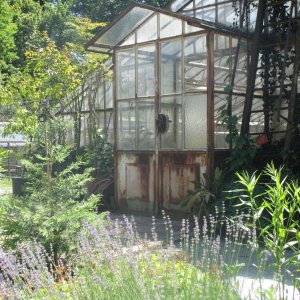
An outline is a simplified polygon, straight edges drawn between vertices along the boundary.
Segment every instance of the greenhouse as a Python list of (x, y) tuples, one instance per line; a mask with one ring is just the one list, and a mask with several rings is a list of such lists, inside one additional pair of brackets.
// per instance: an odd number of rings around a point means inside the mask
[[(255, 35), (254, 31), (257, 11), (257, 4), (246, 10), (247, 18), (241, 17), (242, 1), (225, 1), (196, 0), (192, 1), (173, 1), (166, 10), (141, 4), (132, 4), (108, 26), (98, 33), (85, 47), (89, 51), (109, 54), (112, 58), (113, 64), (114, 131), (115, 153), (115, 198), (119, 208), (157, 212), (162, 209), (178, 209), (181, 201), (194, 186), (195, 182), (209, 181), (216, 167), (222, 165), (230, 150), (231, 144), (226, 141), (228, 130), (224, 123), (224, 116), (237, 116), (237, 128), (241, 129), (245, 99), (249, 77), (249, 55)], [(262, 68), (259, 61), (255, 69), (251, 105), (251, 111), (247, 135), (259, 136), (269, 130), (270, 124), (269, 117), (271, 110), (267, 111), (263, 100), (264, 94), (264, 79), (258, 70)], [(278, 110), (285, 121), (287, 117), (287, 110), (283, 100)], [(282, 127), (286, 128), (286, 123), (273, 121), (272, 128), (278, 127), (278, 133), (282, 132)], [(247, 19), (246, 29), (241, 30)], [(228, 96), (231, 100), (229, 106)]]

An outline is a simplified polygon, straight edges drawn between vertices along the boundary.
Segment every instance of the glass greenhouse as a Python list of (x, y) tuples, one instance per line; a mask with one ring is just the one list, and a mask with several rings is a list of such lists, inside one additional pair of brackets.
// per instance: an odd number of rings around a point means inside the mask
[[(108, 26), (96, 35), (86, 46), (87, 50), (111, 55), (113, 64), (112, 94), (114, 114), (115, 174), (115, 198), (119, 208), (156, 212), (162, 209), (179, 209), (181, 200), (194, 188), (194, 182), (199, 182), (212, 175), (214, 168), (222, 163), (230, 150), (230, 146), (225, 139), (228, 132), (223, 121), (224, 113), (240, 117), (243, 113), (251, 44), (257, 9), (255, 5), (248, 12), (248, 30), (238, 30), (244, 26), (236, 10), (241, 11), (241, 1), (231, 1), (210, 0), (172, 1), (167, 10), (140, 4), (132, 4)], [(249, 133), (255, 135), (265, 132), (265, 114), (263, 104), (263, 78), (256, 76)], [(233, 67), (235, 77), (231, 89), (232, 103), (228, 111), (227, 104), (228, 92), (233, 74)], [(241, 127), (241, 117), (236, 126)]]

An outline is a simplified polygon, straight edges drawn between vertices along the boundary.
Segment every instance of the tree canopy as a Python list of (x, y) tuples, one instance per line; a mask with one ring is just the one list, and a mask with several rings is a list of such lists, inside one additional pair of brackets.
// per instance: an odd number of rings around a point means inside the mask
[[(109, 22), (127, 6), (133, 1), (126, 0), (122, 1), (118, 0), (105, 1), (101, 0), (19, 0), (1, 0), (0, 5), (0, 120), (10, 121), (7, 132), (16, 131), (31, 136), (38, 121), (39, 113), (46, 107), (52, 107), (64, 101), (79, 87), (83, 87), (85, 81), (94, 72), (104, 71), (103, 62), (107, 56), (96, 54), (86, 53), (83, 46), (94, 34), (98, 30)], [(157, 6), (165, 6), (169, 0), (142, 0), (141, 2)], [(7, 114), (8, 109), (11, 113)]]

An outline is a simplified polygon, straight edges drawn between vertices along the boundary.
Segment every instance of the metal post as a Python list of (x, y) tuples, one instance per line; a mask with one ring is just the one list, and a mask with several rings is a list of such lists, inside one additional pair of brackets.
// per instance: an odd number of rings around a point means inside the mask
[(207, 67), (208, 65), (207, 74), (207, 159), (207, 170), (208, 180), (207, 185), (209, 189), (212, 184), (213, 175), (214, 171), (214, 33), (210, 31), (207, 35)]

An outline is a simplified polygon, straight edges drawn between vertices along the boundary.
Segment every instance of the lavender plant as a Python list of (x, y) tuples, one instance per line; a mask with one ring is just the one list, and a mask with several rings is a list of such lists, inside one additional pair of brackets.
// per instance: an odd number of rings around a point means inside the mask
[[(0, 297), (11, 299), (128, 299), (225, 299), (239, 300), (244, 299), (253, 299), (253, 293), (243, 295), (237, 274), (232, 271), (239, 267), (239, 255), (242, 247), (246, 247), (250, 250), (256, 238), (254, 233), (246, 227), (249, 217), (239, 211), (237, 220), (226, 220), (223, 208), (221, 212), (216, 211), (214, 215), (199, 221), (198, 217), (183, 220), (178, 242), (170, 218), (164, 213), (161, 222), (166, 229), (168, 237), (163, 240), (159, 240), (159, 234), (155, 217), (150, 220), (153, 226), (150, 230), (153, 238), (142, 238), (135, 220), (126, 216), (112, 220), (108, 214), (106, 225), (98, 227), (86, 222), (76, 237), (78, 244), (77, 250), (70, 258), (67, 264), (55, 265), (52, 258), (43, 247), (34, 242), (26, 245), (18, 245), (18, 255), (9, 251), (0, 250)], [(255, 291), (255, 298), (262, 299), (277, 299), (275, 291), (269, 290), (265, 291), (262, 287)], [(222, 223), (226, 230), (221, 230), (217, 223)]]

